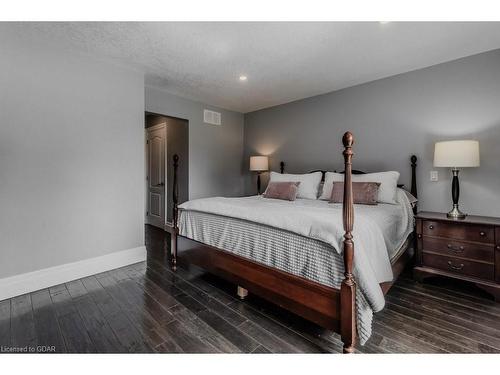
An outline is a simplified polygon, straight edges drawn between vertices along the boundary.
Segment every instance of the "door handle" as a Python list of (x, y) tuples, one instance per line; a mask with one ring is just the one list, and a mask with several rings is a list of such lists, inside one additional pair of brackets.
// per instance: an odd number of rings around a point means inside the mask
[(462, 252), (465, 250), (464, 246), (453, 246), (452, 244), (448, 244), (447, 247), (449, 249), (453, 252), (457, 253), (461, 253)]
[(155, 187), (160, 187), (165, 185), (163, 182), (161, 183), (154, 186)]
[(458, 270), (462, 270), (464, 268), (464, 264), (462, 263), (459, 265), (458, 266), (453, 264), (451, 261), (447, 261), (448, 265), (451, 269)]

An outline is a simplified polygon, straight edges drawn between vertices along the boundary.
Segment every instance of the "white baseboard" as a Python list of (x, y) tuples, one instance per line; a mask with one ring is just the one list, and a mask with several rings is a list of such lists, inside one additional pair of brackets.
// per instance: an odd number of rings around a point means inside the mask
[(134, 248), (116, 252), (102, 256), (48, 268), (0, 279), (0, 301), (9, 298), (17, 296), (53, 286), (81, 278), (118, 268), (146, 260), (146, 249), (144, 245), (140, 247)]

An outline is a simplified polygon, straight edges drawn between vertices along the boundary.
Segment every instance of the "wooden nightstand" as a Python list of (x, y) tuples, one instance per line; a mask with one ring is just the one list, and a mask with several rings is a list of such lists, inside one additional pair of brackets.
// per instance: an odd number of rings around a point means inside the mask
[(500, 303), (500, 218), (469, 216), (462, 220), (448, 219), (444, 213), (424, 212), (419, 212), (416, 218), (417, 248), (416, 259), (416, 265), (414, 269), (414, 277), (420, 281), (432, 276), (444, 276), (472, 282), (494, 296), (496, 301)]

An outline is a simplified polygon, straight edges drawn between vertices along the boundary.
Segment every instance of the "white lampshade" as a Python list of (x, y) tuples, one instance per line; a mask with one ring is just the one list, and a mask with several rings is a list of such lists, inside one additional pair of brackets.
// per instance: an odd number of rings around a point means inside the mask
[(480, 165), (479, 142), (472, 140), (459, 140), (455, 141), (435, 142), (434, 161), (434, 167), (477, 167)]
[(267, 171), (269, 168), (268, 157), (266, 156), (251, 156), (250, 159), (250, 171)]

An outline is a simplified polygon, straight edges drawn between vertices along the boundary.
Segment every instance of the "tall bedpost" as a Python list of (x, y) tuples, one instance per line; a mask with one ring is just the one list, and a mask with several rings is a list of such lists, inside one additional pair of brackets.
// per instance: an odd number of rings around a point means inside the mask
[(171, 264), (172, 270), (176, 271), (177, 265), (177, 246), (178, 224), (178, 189), (177, 174), (179, 162), (179, 157), (176, 153), (173, 156), (173, 186), (172, 190), (173, 210), (172, 221), (171, 244)]
[[(411, 177), (411, 187), (410, 191), (412, 195), (416, 198), (418, 198), (417, 188), (416, 179), (417, 155), (412, 155), (410, 159), (411, 163), (411, 168), (412, 172)], [(413, 211), (415, 215), (417, 212), (417, 204), (415, 204), (413, 208)]]
[(280, 173), (283, 174), (284, 172), (285, 164), (282, 160), (280, 163)]
[(344, 353), (353, 353), (356, 340), (356, 285), (353, 274), (354, 245), (352, 235), (354, 219), (354, 209), (352, 191), (352, 161), (353, 153), (352, 148), (354, 141), (352, 133), (346, 132), (342, 139), (344, 150), (343, 152), (345, 168), (344, 185), (343, 208), (343, 226), (345, 231), (343, 245), (343, 252), (345, 272), (345, 277), (341, 284), (340, 301), (341, 338), (344, 345), (343, 348)]

